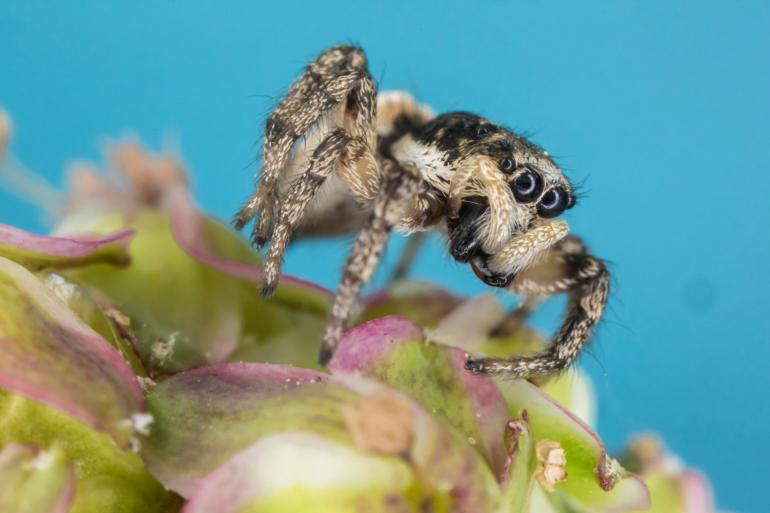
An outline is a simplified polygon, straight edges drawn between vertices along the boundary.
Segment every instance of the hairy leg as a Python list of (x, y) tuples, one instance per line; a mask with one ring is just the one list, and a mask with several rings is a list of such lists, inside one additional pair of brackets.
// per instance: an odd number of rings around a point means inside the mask
[(265, 273), (265, 281), (262, 291), (263, 296), (268, 297), (273, 294), (278, 283), (280, 267), (286, 250), (293, 232), (305, 212), (308, 205), (328, 177), (336, 167), (344, 153), (350, 137), (343, 129), (336, 129), (329, 134), (315, 149), (308, 162), (306, 170), (293, 184), (281, 204), (276, 225), (272, 235), (264, 269)]
[(392, 230), (407, 214), (422, 186), (418, 177), (404, 170), (392, 162), (384, 163), (382, 186), (375, 201), (371, 215), (360, 231), (345, 266), (342, 281), (338, 289), (327, 324), (319, 355), (319, 363), (326, 364), (330, 360), (355, 309), (362, 286), (371, 279)]
[(265, 268), (265, 282), (262, 292), (268, 298), (277, 288), (281, 263), (292, 234), (300, 222), (310, 202), (331, 173), (336, 169), (357, 201), (366, 203), (374, 197), (380, 177), (378, 164), (372, 148), (376, 137), (373, 128), (376, 87), (370, 77), (362, 77), (350, 93), (342, 121), (343, 126), (333, 130), (316, 147), (308, 160), (305, 170), (295, 181), (286, 195), (280, 202), (279, 220), (270, 235), (270, 245)]
[(304, 73), (292, 87), (286, 97), (271, 115), (266, 125), (263, 155), (264, 162), (258, 191), (253, 195), (237, 216), (235, 222), (236, 229), (242, 229), (260, 210), (260, 219), (254, 230), (254, 238), (257, 245), (263, 244), (269, 235), (272, 222), (272, 211), (277, 198), (276, 187), (281, 171), (285, 166), (295, 143), (328, 112), (348, 98), (351, 92), (362, 79), (369, 77), (365, 55), (361, 49), (349, 46), (341, 46), (329, 49), (308, 65)]
[(543, 353), (532, 356), (513, 357), (509, 359), (486, 358), (470, 359), (466, 362), (466, 368), (474, 373), (506, 375), (517, 378), (522, 378), (559, 371), (570, 366), (590, 339), (594, 326), (602, 317), (608, 298), (610, 286), (610, 276), (603, 262), (592, 255), (578, 238), (567, 237), (553, 247), (547, 257), (520, 274), (512, 283), (508, 290), (542, 296), (565, 292), (569, 295), (566, 317), (548, 349)]

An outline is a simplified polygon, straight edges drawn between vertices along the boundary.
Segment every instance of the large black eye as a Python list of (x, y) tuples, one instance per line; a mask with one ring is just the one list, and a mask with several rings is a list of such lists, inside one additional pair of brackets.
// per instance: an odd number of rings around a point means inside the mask
[(543, 186), (541, 177), (537, 174), (528, 170), (523, 172), (513, 180), (512, 187), (516, 199), (523, 202), (530, 202), (535, 200), (541, 192)]
[(510, 158), (505, 157), (507, 158), (502, 158), (499, 163), (500, 168), (503, 172), (508, 173), (509, 173), (514, 170), (515, 165), (513, 160)]
[(568, 194), (562, 189), (557, 187), (547, 191), (541, 199), (537, 207), (538, 209), (538, 213), (543, 217), (550, 218), (555, 217), (562, 213), (565, 209), (569, 200)]

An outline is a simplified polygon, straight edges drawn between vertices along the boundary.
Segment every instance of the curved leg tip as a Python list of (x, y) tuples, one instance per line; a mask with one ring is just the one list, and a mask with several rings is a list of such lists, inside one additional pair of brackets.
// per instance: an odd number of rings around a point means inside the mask
[(319, 351), (318, 358), (318, 363), (326, 367), (333, 356), (333, 350), (327, 347), (323, 346)]
[(264, 299), (268, 299), (272, 297), (275, 293), (277, 288), (278, 282), (274, 283), (270, 282), (272, 283), (267, 283), (262, 287), (261, 291), (261, 295)]
[(257, 249), (262, 249), (265, 245), (267, 243), (267, 239), (265, 237), (261, 236), (253, 236), (251, 240), (253, 246)]
[(486, 359), (482, 358), (468, 358), (465, 363), (465, 369), (474, 374), (487, 374)]

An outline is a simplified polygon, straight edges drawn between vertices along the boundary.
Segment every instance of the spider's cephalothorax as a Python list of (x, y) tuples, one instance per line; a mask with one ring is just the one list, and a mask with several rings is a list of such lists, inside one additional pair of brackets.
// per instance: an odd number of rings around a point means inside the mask
[(378, 93), (362, 50), (349, 45), (328, 49), (310, 64), (267, 121), (260, 188), (239, 214), (234, 224), (240, 229), (259, 213), (252, 237), (259, 247), (269, 241), (263, 293), (269, 296), (276, 287), (283, 255), (293, 235), (339, 234), (359, 231), (328, 320), (320, 355), (321, 363), (327, 363), (352, 315), (362, 286), (371, 278), (391, 231), (420, 232), (436, 228), (447, 235), (451, 255), (459, 262), (468, 262), (478, 277), (487, 284), (527, 295), (526, 310), (550, 294), (565, 292), (570, 296), (567, 316), (548, 350), (541, 354), (500, 359), (469, 359), (467, 369), (481, 373), (503, 373), (520, 377), (553, 372), (570, 366), (589, 339), (593, 327), (602, 315), (609, 291), (609, 276), (602, 261), (592, 256), (578, 239), (568, 235), (567, 223), (552, 219), (575, 204), (574, 188), (545, 151), (507, 129), (473, 114), (460, 112), (437, 115), (404, 92)]

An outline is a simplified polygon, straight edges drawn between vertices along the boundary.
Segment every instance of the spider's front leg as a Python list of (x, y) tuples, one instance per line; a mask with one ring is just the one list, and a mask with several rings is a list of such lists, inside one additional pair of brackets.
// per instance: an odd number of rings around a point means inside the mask
[(405, 218), (419, 208), (418, 197), (426, 186), (415, 170), (408, 171), (389, 159), (382, 162), (382, 185), (374, 202), (371, 214), (360, 231), (345, 265), (342, 281), (338, 288), (327, 324), (319, 355), (319, 363), (326, 365), (331, 358), (354, 312), (362, 286), (370, 280), (378, 264), (391, 232), (395, 226), (402, 223)]
[[(585, 345), (590, 341), (594, 325), (601, 319), (607, 302), (610, 286), (610, 276), (603, 262), (591, 254), (586, 246), (577, 237), (569, 236), (557, 242), (538, 261), (515, 276), (507, 288), (513, 292), (542, 297), (559, 293), (567, 293), (569, 297), (565, 319), (546, 352), (530, 356), (513, 357), (508, 359), (486, 358), (471, 358), (466, 363), (466, 368), (474, 373), (505, 375), (517, 378), (523, 378), (556, 372), (568, 368), (576, 359)], [(514, 262), (513, 254), (523, 255), (527, 253), (515, 239), (509, 246), (516, 246), (511, 252), (498, 254), (490, 260), (490, 268), (502, 266), (507, 257), (510, 263)], [(547, 236), (540, 232), (542, 244), (546, 245)], [(522, 268), (519, 262), (516, 267)]]

